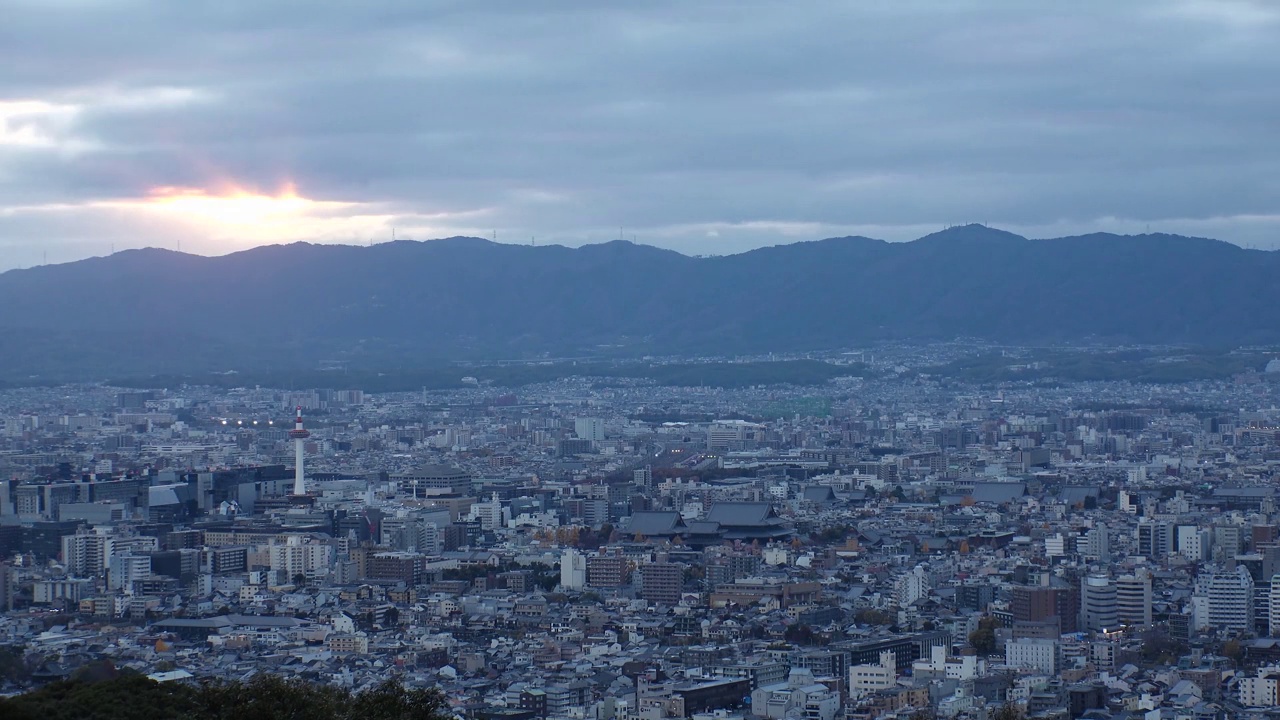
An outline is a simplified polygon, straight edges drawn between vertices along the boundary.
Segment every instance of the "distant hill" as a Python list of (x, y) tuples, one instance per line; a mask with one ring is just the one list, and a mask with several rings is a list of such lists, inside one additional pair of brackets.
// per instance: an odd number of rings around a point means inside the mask
[(920, 340), (977, 337), (1010, 342), (1091, 341), (1212, 344), (1280, 342), (1280, 253), (1248, 250), (1220, 241), (1165, 235), (1119, 236), (1103, 234), (1035, 241), (995, 229), (972, 225), (953, 228), (904, 244), (852, 236), (766, 248), (731, 256), (700, 258), (621, 241), (576, 248), (504, 245), (473, 238), (391, 242), (368, 247), (300, 244), (266, 247), (210, 258), (151, 249), (0, 274), (0, 377), (94, 378), (162, 373), (314, 367), (321, 360), (345, 360), (355, 367), (416, 367), (446, 359), (708, 353), (825, 349), (878, 340)]

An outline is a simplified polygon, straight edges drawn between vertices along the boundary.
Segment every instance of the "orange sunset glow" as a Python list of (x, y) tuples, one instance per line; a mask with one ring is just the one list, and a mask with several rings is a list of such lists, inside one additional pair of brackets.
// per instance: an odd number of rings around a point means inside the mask
[(214, 192), (198, 188), (165, 186), (154, 188), (144, 200), (135, 203), (135, 207), (179, 215), (191, 220), (229, 225), (253, 225), (291, 220), (321, 212), (351, 208), (355, 203), (313, 200), (299, 195), (294, 183), (287, 183), (274, 195), (252, 191), (234, 185)]

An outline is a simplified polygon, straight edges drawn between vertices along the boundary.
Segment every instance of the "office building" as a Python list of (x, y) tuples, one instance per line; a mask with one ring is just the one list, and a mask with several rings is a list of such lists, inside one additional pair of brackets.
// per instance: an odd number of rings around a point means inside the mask
[(1122, 624), (1148, 626), (1152, 621), (1152, 577), (1146, 569), (1139, 569), (1132, 575), (1121, 576), (1115, 579), (1117, 620)]
[(1164, 521), (1158, 521), (1142, 520), (1137, 526), (1138, 554), (1153, 560), (1162, 560), (1174, 549), (1174, 528), (1171, 523)]
[(1080, 597), (1081, 605), (1080, 630), (1098, 632), (1116, 629), (1119, 625), (1117, 610), (1117, 596), (1115, 583), (1106, 575), (1090, 575), (1082, 580)]

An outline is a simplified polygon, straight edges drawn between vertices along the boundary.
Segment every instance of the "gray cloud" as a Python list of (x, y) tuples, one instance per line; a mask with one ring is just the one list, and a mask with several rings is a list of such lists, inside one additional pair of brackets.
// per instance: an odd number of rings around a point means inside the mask
[[(1102, 230), (1183, 232), (1272, 247), (1280, 210), (1280, 147), (1272, 141), (1280, 105), (1268, 82), (1280, 68), (1280, 7), (1242, 0), (1027, 2), (1021, 0), (660, 2), (616, 5), (563, 2), (194, 3), (8, 0), (0, 34), (0, 268), (79, 256), (110, 242), (175, 246), (212, 253), (280, 240), (358, 241), (396, 228), (419, 237), (465, 233), (573, 244), (626, 235), (688, 252), (717, 253), (836, 234), (862, 233), (901, 241), (955, 222), (984, 221), (1035, 236)], [(296, 226), (274, 215), (262, 234), (253, 221), (223, 226), (213, 217), (151, 212), (141, 200), (160, 186), (279, 193), (289, 182), (305, 197), (344, 206), (300, 206)]]

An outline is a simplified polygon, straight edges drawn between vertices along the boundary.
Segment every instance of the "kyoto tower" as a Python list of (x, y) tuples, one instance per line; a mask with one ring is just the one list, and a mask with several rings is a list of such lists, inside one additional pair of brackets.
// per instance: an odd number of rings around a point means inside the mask
[(289, 437), (293, 439), (295, 447), (295, 477), (293, 491), (293, 496), (302, 496), (306, 495), (304, 467), (305, 441), (311, 434), (303, 427), (302, 408), (298, 406), (294, 429), (289, 433)]

